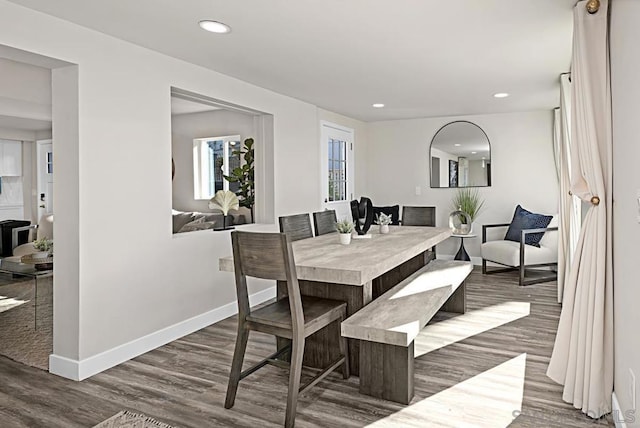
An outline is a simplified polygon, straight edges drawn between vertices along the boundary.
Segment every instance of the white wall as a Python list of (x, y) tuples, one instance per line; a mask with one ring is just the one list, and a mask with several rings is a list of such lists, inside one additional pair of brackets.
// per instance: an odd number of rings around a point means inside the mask
[(3, 58), (0, 58), (0, 101), (0, 116), (35, 119), (45, 121), (51, 121), (51, 73), (48, 69)]
[[(78, 98), (77, 131), (73, 131), (74, 114), (57, 117), (63, 123), (54, 125), (56, 185), (56, 217), (55, 230), (57, 254), (54, 288), (54, 354), (73, 364), (196, 316), (209, 313), (214, 309), (236, 300), (232, 275), (218, 272), (215, 259), (230, 253), (229, 235), (224, 233), (196, 232), (174, 237), (171, 233), (171, 165), (170, 87), (177, 87), (274, 115), (274, 206), (275, 215), (316, 210), (321, 208), (319, 186), (318, 109), (314, 106), (160, 54), (53, 17), (0, 0), (0, 42), (9, 46), (45, 55), (78, 65), (77, 93), (58, 94), (62, 103), (73, 102), (62, 98)], [(73, 77), (69, 69), (58, 81), (60, 91)], [(56, 119), (56, 73), (54, 69), (54, 124)], [(68, 137), (67, 143), (60, 145), (63, 134)]]
[[(530, 210), (543, 213), (553, 213), (557, 212), (558, 186), (553, 157), (552, 140), (552, 111), (536, 111), (519, 113), (416, 119), (370, 123), (368, 127), (367, 173), (369, 193), (375, 205), (414, 205), (437, 206), (437, 226), (448, 226), (448, 214), (453, 210), (450, 201), (456, 190), (444, 188), (432, 189), (429, 182), (429, 146), (435, 132), (447, 123), (456, 120), (467, 120), (477, 124), (486, 132), (491, 144), (492, 170), (492, 187), (478, 188), (485, 201), (485, 210), (474, 223), (474, 232), (481, 234), (481, 224), (509, 222), (518, 203)], [(438, 246), (439, 254), (454, 255), (460, 242), (456, 239), (451, 239)], [(464, 241), (470, 256), (479, 257), (480, 237)], [(415, 187), (420, 187), (421, 195), (415, 195)]]
[[(613, 0), (611, 10), (610, 42), (613, 124), (613, 201), (614, 305), (614, 343), (615, 367), (614, 390), (623, 411), (631, 410), (633, 405), (629, 392), (630, 381), (629, 370), (634, 370), (636, 377), (636, 382), (640, 381), (640, 337), (637, 332), (640, 325), (640, 312), (638, 308), (640, 293), (637, 264), (640, 241), (640, 226), (636, 218), (640, 215), (638, 201), (640, 186), (640, 170), (637, 163), (640, 158), (640, 122), (637, 117), (640, 112), (640, 53), (635, 42), (640, 39), (640, 3), (636, 0)], [(636, 422), (628, 426), (640, 426), (640, 414), (636, 412)], [(636, 388), (640, 394), (640, 384), (636, 383)]]
[[(246, 138), (256, 137), (256, 131), (254, 127), (254, 115), (225, 110), (217, 110), (208, 112), (176, 115), (172, 117), (172, 154), (176, 168), (175, 177), (173, 181), (173, 209), (184, 211), (209, 212), (208, 200), (194, 200), (193, 163), (193, 140), (197, 138), (236, 135), (240, 135), (242, 143)], [(255, 150), (260, 150), (261, 141), (256, 140)]]

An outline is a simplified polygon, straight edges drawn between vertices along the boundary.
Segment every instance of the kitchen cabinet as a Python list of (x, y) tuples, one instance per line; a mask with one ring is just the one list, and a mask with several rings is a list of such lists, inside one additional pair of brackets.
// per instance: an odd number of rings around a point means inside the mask
[(22, 142), (18, 141), (0, 140), (0, 176), (22, 176)]

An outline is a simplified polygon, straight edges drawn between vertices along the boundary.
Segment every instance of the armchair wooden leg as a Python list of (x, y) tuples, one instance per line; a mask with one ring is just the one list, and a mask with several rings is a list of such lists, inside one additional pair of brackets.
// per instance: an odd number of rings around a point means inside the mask
[(483, 274), (487, 274), (487, 261), (484, 259), (482, 259), (482, 272)]
[(230, 374), (224, 407), (228, 409), (233, 407), (241, 374), (243, 362), (249, 335), (249, 331), (241, 321), (238, 327), (238, 332)]
[(345, 320), (346, 316), (344, 314), (338, 322), (338, 329), (337, 329), (339, 337), (339, 347), (341, 355), (344, 356), (345, 360), (342, 366), (342, 373), (344, 379), (348, 379), (350, 375), (349, 358), (348, 346), (348, 342), (347, 338), (342, 336), (340, 327), (341, 323)]
[(294, 427), (300, 385), (300, 381), (305, 341), (304, 337), (298, 337), (293, 339), (292, 344), (290, 372), (285, 421), (285, 427), (290, 428)]

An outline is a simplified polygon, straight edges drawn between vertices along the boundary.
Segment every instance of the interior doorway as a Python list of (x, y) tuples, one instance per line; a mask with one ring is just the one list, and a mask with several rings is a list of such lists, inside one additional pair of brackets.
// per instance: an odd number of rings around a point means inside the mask
[[(0, 44), (0, 66), (3, 76), (0, 86), (0, 139), (19, 141), (21, 147), (14, 156), (21, 167), (14, 172), (4, 174), (9, 176), (4, 196), (10, 202), (23, 208), (20, 216), (12, 214), (11, 218), (31, 223), (29, 229), (20, 233), (30, 234), (29, 240), (39, 237), (53, 238), (53, 216), (47, 216), (47, 222), (38, 223), (45, 213), (52, 213), (54, 209), (53, 179), (54, 169), (53, 146), (53, 128), (54, 116), (66, 119), (57, 121), (56, 139), (64, 142), (62, 149), (76, 143), (77, 124), (73, 119), (74, 101), (73, 94), (77, 92), (77, 66), (66, 62)], [(50, 361), (55, 341), (72, 343), (74, 340), (63, 340), (74, 332), (66, 318), (73, 319), (73, 309), (78, 310), (72, 291), (78, 284), (68, 280), (74, 272), (68, 268), (72, 261), (67, 255), (74, 248), (68, 228), (58, 235), (58, 241), (64, 241), (56, 255), (55, 268), (51, 254), (38, 262), (31, 256), (36, 250), (31, 242), (17, 242), (18, 246), (11, 242), (11, 255), (2, 260), (0, 278), (0, 355), (26, 365), (44, 370), (51, 370)], [(63, 183), (58, 193), (66, 197), (65, 204), (58, 204), (58, 208), (69, 211), (68, 205), (74, 203), (70, 188)], [(55, 322), (65, 325), (65, 329), (54, 329)], [(59, 168), (68, 171), (70, 162)], [(53, 294), (63, 297), (54, 300)], [(55, 286), (53, 275), (54, 269), (56, 273)], [(65, 158), (74, 160), (73, 155)]]

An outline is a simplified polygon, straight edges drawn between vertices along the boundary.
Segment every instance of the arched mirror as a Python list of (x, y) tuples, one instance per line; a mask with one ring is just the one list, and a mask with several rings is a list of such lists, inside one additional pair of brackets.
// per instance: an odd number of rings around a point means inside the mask
[(489, 139), (484, 131), (476, 124), (466, 121), (456, 121), (444, 125), (433, 137), (430, 148), (430, 162), (431, 188), (440, 188), (481, 187), (491, 186), (491, 151)]

